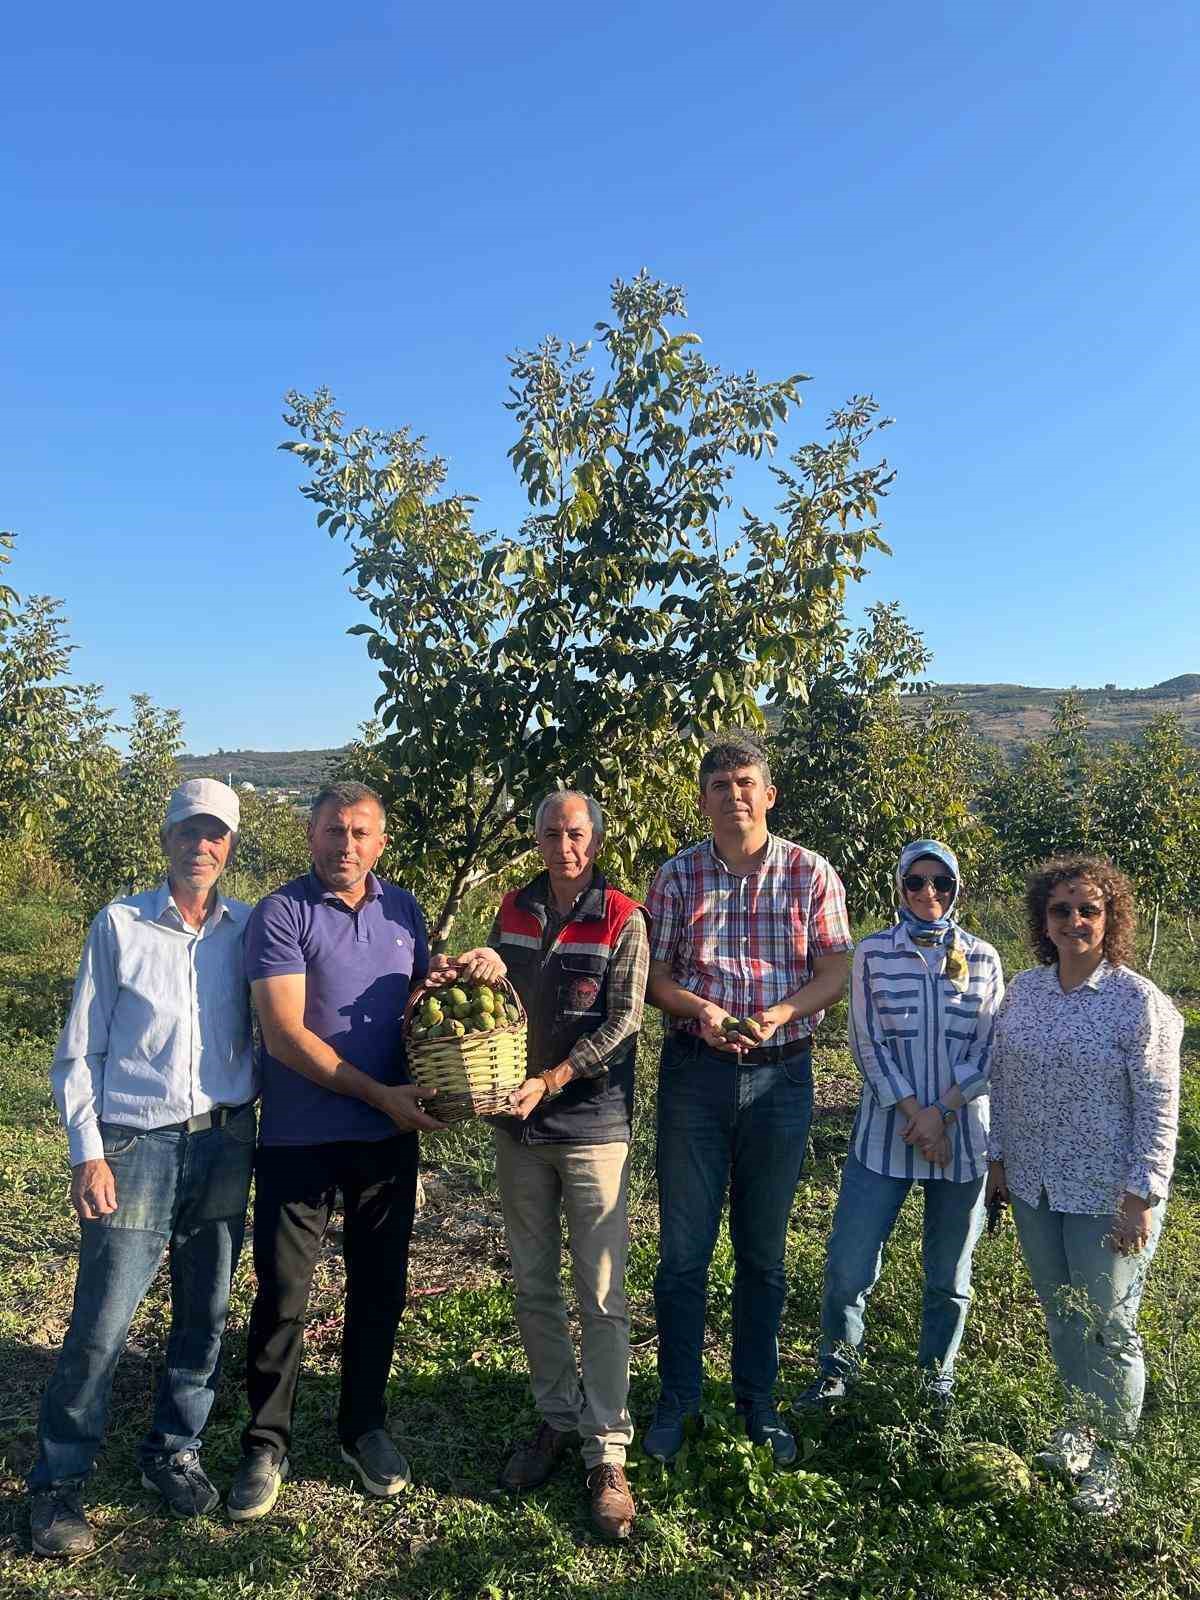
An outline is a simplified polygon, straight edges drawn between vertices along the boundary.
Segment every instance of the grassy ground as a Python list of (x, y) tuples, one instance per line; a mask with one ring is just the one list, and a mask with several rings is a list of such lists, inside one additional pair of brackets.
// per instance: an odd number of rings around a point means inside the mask
[[(250, 1594), (287, 1600), (345, 1597), (689, 1597), (710, 1596), (935, 1597), (1200, 1595), (1192, 1522), (1200, 1473), (1200, 1013), (1191, 1012), (1179, 1174), (1142, 1316), (1153, 1380), (1143, 1432), (1125, 1464), (1131, 1490), (1122, 1516), (1097, 1526), (1072, 1517), (1062, 1490), (1046, 1482), (1012, 1504), (957, 1503), (948, 1491), (968, 1440), (999, 1440), (1027, 1457), (1044, 1439), (1058, 1406), (1041, 1320), (1010, 1229), (978, 1247), (975, 1302), (961, 1356), (959, 1413), (941, 1439), (920, 1422), (913, 1368), (919, 1306), (920, 1197), (906, 1205), (870, 1315), (870, 1364), (852, 1406), (832, 1420), (799, 1419), (800, 1470), (780, 1475), (733, 1430), (728, 1374), (732, 1256), (723, 1238), (712, 1267), (706, 1426), (670, 1473), (634, 1454), (630, 1474), (642, 1509), (633, 1540), (617, 1549), (591, 1541), (578, 1460), (546, 1490), (516, 1505), (492, 1487), (509, 1444), (533, 1423), (515, 1328), (503, 1235), (484, 1130), (474, 1127), (426, 1144), (426, 1200), (414, 1237), (411, 1305), (400, 1335), (390, 1394), (393, 1429), (413, 1464), (415, 1488), (391, 1505), (364, 1501), (337, 1457), (333, 1426), (343, 1278), (334, 1234), (314, 1285), (291, 1482), (268, 1520), (239, 1530), (218, 1517), (173, 1523), (139, 1487), (133, 1451), (148, 1414), (168, 1319), (162, 1276), (136, 1318), (117, 1382), (109, 1439), (88, 1496), (100, 1546), (92, 1557), (62, 1566), (30, 1557), (21, 1479), (31, 1460), (37, 1402), (69, 1317), (76, 1232), (66, 1201), (66, 1154), (45, 1083), (53, 1019), (75, 959), (81, 925), (70, 910), (44, 902), (4, 907), (0, 924), (0, 1596), (154, 1596), (223, 1600)], [(849, 1057), (831, 1044), (818, 1051), (819, 1102), (810, 1164), (796, 1200), (788, 1251), (791, 1296), (782, 1335), (782, 1395), (791, 1397), (812, 1377), (822, 1261), (856, 1086)], [(633, 1192), (632, 1296), (635, 1421), (644, 1425), (655, 1396), (652, 1279), (657, 1249), (651, 1155), (656, 1024), (644, 1038)], [(243, 1412), (239, 1383), (252, 1284), (245, 1258), (236, 1282), (222, 1383), (207, 1435), (206, 1465), (221, 1488), (233, 1473)], [(1165, 955), (1173, 989), (1196, 989), (1185, 940)], [(1016, 929), (993, 911), (1000, 944), (1016, 953)]]

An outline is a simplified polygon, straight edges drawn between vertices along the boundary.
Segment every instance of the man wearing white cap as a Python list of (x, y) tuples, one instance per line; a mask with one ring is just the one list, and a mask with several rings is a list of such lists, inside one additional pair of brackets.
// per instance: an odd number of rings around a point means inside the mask
[(131, 1320), (169, 1249), (173, 1316), (151, 1428), (138, 1449), (143, 1485), (159, 1491), (173, 1515), (192, 1516), (212, 1510), (219, 1497), (199, 1464), (200, 1435), (211, 1407), (232, 1276), (241, 1247), (256, 1135), (256, 1086), (242, 936), (250, 906), (223, 897), (215, 887), (230, 858), (240, 819), (237, 794), (214, 779), (194, 779), (179, 785), (169, 800), (160, 836), (169, 871), (159, 888), (113, 901), (96, 916), (87, 936), (70, 1009), (51, 1069), (52, 1088), (68, 1138), (72, 1203), (80, 1219), (81, 1243), (72, 1319), (39, 1415), (37, 1458), (29, 1478), (32, 1545), (37, 1554), (68, 1557), (93, 1549), (94, 1537), (82, 1509), (81, 1491), (103, 1440), (113, 1377)]

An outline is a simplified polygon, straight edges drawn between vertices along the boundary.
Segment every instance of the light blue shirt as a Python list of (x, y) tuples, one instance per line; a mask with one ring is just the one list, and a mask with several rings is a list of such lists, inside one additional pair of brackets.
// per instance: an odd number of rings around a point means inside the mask
[[(1005, 990), (1001, 964), (994, 947), (960, 929), (956, 937), (969, 965), (966, 987), (960, 991), (945, 975), (945, 949), (939, 947), (930, 963), (901, 922), (862, 939), (855, 951), (851, 980), (849, 1046), (866, 1083), (850, 1141), (855, 1154), (864, 1167), (886, 1176), (966, 1182), (979, 1178), (985, 1170), (988, 1129), (988, 1087), (994, 1017)], [(953, 1159), (945, 1169), (930, 1163), (899, 1136), (905, 1120), (896, 1103), (912, 1095), (922, 1107), (944, 1096), (955, 1085), (968, 1102), (948, 1129)]]
[(71, 1165), (104, 1156), (100, 1120), (147, 1130), (186, 1120), (221, 1105), (241, 1105), (255, 1098), (258, 1086), (252, 1047), (248, 985), (244, 974), (243, 935), (250, 906), (221, 896), (199, 930), (187, 927), (165, 883), (157, 889), (112, 902), (95, 917), (87, 935), (70, 1008), (51, 1068), (52, 1089), (67, 1133)]

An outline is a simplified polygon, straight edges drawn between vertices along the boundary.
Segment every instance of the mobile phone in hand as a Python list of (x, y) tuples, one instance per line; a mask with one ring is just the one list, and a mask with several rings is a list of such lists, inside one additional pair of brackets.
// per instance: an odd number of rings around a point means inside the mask
[(993, 1236), (1001, 1229), (1006, 1202), (999, 1193), (993, 1193), (987, 1203), (987, 1219), (986, 1230), (989, 1237)]

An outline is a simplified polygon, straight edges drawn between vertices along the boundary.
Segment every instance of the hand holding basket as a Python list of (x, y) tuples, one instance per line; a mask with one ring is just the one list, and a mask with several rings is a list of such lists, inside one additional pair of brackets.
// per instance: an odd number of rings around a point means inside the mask
[(409, 1070), (414, 1084), (423, 1089), (438, 1090), (427, 1109), (442, 1122), (453, 1124), (473, 1117), (508, 1112), (510, 1092), (526, 1079), (527, 1018), (514, 987), (506, 980), (489, 984), (457, 983), (436, 988), (422, 982), (413, 989), (405, 1010), (404, 1033)]

